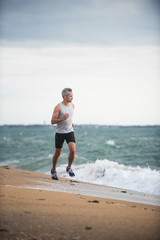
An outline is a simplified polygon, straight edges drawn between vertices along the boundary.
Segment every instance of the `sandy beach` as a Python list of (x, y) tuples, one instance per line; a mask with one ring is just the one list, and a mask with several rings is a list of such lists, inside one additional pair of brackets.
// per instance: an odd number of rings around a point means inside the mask
[(159, 197), (118, 189), (83, 183), (77, 181), (66, 179), (61, 179), (55, 182), (47, 175), (35, 172), (15, 169), (6, 166), (0, 168), (0, 238), (4, 240), (11, 239), (43, 240), (76, 239), (133, 239), (139, 240), (145, 239), (160, 239), (160, 232), (159, 228), (160, 218), (160, 214)]

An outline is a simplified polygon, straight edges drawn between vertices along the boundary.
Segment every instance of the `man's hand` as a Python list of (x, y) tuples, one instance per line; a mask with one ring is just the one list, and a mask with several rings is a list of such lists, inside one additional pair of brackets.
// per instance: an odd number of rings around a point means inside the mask
[(61, 122), (67, 120), (65, 119), (69, 118), (69, 114), (68, 113), (64, 114), (63, 118), (58, 118), (59, 114), (60, 114), (61, 108), (59, 104), (54, 108), (54, 109), (51, 121), (51, 124), (57, 124)]
[(69, 118), (69, 114), (67, 113), (63, 116), (63, 120), (67, 120), (65, 119)]

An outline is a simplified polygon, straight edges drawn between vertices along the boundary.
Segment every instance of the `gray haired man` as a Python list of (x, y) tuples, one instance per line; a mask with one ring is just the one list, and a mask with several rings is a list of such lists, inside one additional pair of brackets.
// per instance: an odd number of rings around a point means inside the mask
[(66, 170), (69, 174), (71, 177), (76, 176), (71, 168), (71, 166), (74, 160), (75, 154), (75, 142), (74, 129), (74, 125), (72, 121), (74, 106), (73, 102), (72, 104), (73, 96), (72, 89), (70, 88), (64, 88), (62, 92), (63, 101), (57, 105), (55, 106), (52, 117), (51, 122), (52, 125), (57, 123), (56, 127), (55, 142), (55, 152), (53, 158), (53, 167), (51, 170), (51, 176), (53, 180), (58, 180), (56, 169), (56, 166), (58, 162), (60, 155), (62, 151), (64, 141), (65, 139), (67, 143), (69, 148), (68, 165), (66, 169)]

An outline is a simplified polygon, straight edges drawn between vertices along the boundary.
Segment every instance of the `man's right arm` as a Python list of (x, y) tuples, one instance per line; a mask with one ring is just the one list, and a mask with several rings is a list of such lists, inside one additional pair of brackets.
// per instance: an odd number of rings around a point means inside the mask
[(69, 117), (69, 114), (67, 113), (62, 117), (64, 118), (58, 118), (59, 116), (59, 112), (60, 114), (61, 108), (59, 104), (54, 108), (53, 114), (51, 120), (51, 124), (54, 125), (52, 124), (57, 124), (65, 120)]

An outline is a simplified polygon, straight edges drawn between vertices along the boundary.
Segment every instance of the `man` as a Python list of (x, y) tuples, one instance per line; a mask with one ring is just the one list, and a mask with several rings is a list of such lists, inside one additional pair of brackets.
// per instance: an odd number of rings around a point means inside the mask
[(66, 170), (72, 178), (75, 175), (71, 168), (75, 155), (75, 144), (74, 129), (74, 125), (72, 122), (73, 111), (74, 109), (74, 104), (72, 103), (73, 97), (72, 89), (70, 88), (64, 88), (62, 92), (63, 101), (57, 105), (54, 109), (51, 121), (51, 124), (57, 124), (56, 128), (55, 141), (55, 152), (53, 158), (53, 167), (51, 170), (51, 176), (53, 180), (58, 180), (56, 169), (56, 166), (58, 162), (60, 155), (62, 151), (64, 141), (65, 139), (67, 143), (69, 148), (68, 165), (66, 169)]

